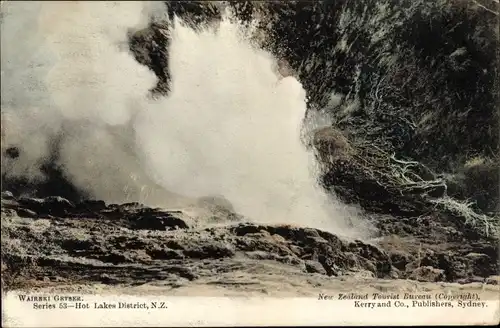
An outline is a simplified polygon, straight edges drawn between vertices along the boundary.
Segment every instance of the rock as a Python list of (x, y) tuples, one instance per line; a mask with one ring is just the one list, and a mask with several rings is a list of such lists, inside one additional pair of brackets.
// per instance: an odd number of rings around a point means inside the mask
[(49, 196), (44, 199), (44, 206), (47, 210), (48, 215), (49, 214), (56, 215), (63, 215), (69, 212), (76, 207), (75, 206), (74, 204), (68, 200), (62, 197), (56, 196)]
[(327, 273), (325, 269), (320, 263), (316, 261), (306, 260), (305, 263), (305, 267), (307, 272), (312, 273), (318, 273), (326, 275)]
[(183, 259), (184, 257), (181, 252), (172, 249), (164, 248), (153, 248), (155, 249), (148, 250), (147, 253), (154, 260), (168, 260)]
[(35, 211), (41, 211), (43, 210), (44, 200), (39, 198), (33, 198), (27, 197), (21, 196), (23, 197), (19, 197), (18, 202), (20, 205), (31, 209)]
[(165, 213), (155, 215), (150, 213), (142, 215), (138, 217), (133, 219), (131, 226), (133, 229), (152, 230), (158, 230), (162, 231), (176, 229), (185, 229), (190, 228), (185, 221), (177, 217), (165, 212)]
[(360, 254), (362, 257), (385, 262), (390, 265), (390, 259), (387, 253), (382, 249), (380, 247), (357, 240), (352, 242), (347, 245), (347, 249), (353, 252)]
[(15, 198), (13, 194), (11, 193), (13, 192), (8, 191), (5, 191), (1, 192), (1, 199), (3, 199), (10, 200)]
[(230, 246), (226, 244), (220, 244), (211, 242), (197, 247), (194, 247), (184, 250), (183, 253), (186, 257), (199, 259), (216, 258), (214, 259), (220, 258), (231, 257), (235, 255), (234, 249)]
[(261, 231), (261, 227), (256, 225), (249, 224), (245, 224), (242, 223), (229, 229), (238, 236), (243, 236), (247, 234), (258, 233)]
[(2, 215), (4, 215), (8, 217), (16, 216), (17, 214), (16, 210), (14, 209), (6, 208), (3, 206), (2, 205), (1, 211)]
[(36, 212), (41, 215), (51, 215), (58, 216), (66, 214), (76, 207), (74, 204), (68, 200), (62, 197), (56, 196), (52, 196), (42, 199), (38, 198), (20, 197), (18, 201), (20, 205), (29, 209)]
[(108, 262), (116, 265), (118, 264), (125, 263), (129, 263), (133, 262), (128, 253), (124, 253), (117, 250), (106, 250), (103, 254), (96, 256), (98, 259), (104, 262)]
[(471, 276), (473, 277), (462, 278), (464, 279), (458, 279), (456, 282), (460, 284), (464, 284), (479, 283), (485, 283), (485, 278), (476, 276)]
[(305, 265), (303, 261), (292, 255), (287, 255), (283, 256), (276, 256), (275, 260), (279, 262), (284, 263), (288, 265), (294, 266), (298, 266), (301, 271), (304, 271), (305, 269)]
[(104, 273), (100, 275), (100, 281), (105, 284), (113, 284), (117, 282), (117, 280), (116, 278), (109, 275), (109, 274)]
[(485, 283), (487, 284), (494, 285), (500, 285), (500, 275), (494, 275), (485, 279)]
[(393, 266), (399, 270), (405, 270), (406, 266), (410, 261), (410, 256), (409, 254), (402, 251), (393, 251), (390, 255), (391, 262)]
[(45, 204), (49, 205), (53, 207), (76, 208), (75, 207), (75, 205), (73, 203), (66, 199), (62, 197), (58, 196), (49, 196), (44, 199)]
[(39, 215), (36, 212), (29, 209), (23, 208), (18, 208), (16, 211), (17, 215), (21, 217), (30, 218), (35, 218)]
[(397, 268), (393, 268), (390, 273), (390, 278), (393, 279), (399, 279), (401, 276), (401, 274)]
[(325, 127), (320, 129), (319, 129), (312, 132), (312, 136), (311, 145), (316, 149), (321, 163), (327, 167), (329, 167), (341, 160), (347, 161), (354, 152), (354, 150), (351, 146), (347, 138), (339, 131), (332, 127)]
[(442, 281), (445, 279), (444, 270), (436, 269), (430, 266), (421, 266), (423, 267), (419, 267), (413, 271), (409, 277), (410, 279), (419, 281), (424, 282), (435, 282)]
[(183, 266), (169, 266), (165, 268), (165, 272), (170, 272), (175, 274), (183, 278), (187, 279), (191, 281), (195, 280), (199, 278), (199, 275), (196, 273), (190, 268)]
[(465, 256), (470, 262), (470, 266), (472, 269), (472, 273), (477, 276), (486, 277), (498, 272), (497, 263), (493, 257), (493, 259), (489, 256), (485, 254), (479, 253), (469, 253)]
[(337, 276), (342, 275), (342, 269), (330, 258), (320, 255), (318, 258), (319, 263), (322, 265), (328, 276)]
[(76, 204), (76, 207), (81, 211), (101, 211), (105, 209), (107, 207), (105, 202), (101, 200), (87, 200)]

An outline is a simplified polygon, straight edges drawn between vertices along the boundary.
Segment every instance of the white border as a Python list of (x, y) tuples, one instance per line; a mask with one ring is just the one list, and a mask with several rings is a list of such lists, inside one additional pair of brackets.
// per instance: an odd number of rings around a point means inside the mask
[[(358, 308), (354, 306), (354, 300), (320, 300), (316, 298), (226, 297), (190, 297), (128, 296), (112, 295), (108, 296), (80, 295), (85, 303), (90, 305), (91, 309), (69, 309), (37, 310), (33, 309), (33, 302), (20, 302), (18, 293), (10, 292), (3, 297), (3, 327), (51, 327), (64, 326), (79, 327), (98, 326), (102, 327), (121, 326), (279, 326), (306, 325), (310, 326), (339, 325), (433, 325), (495, 324), (499, 322), (500, 314), (500, 300), (483, 300), (487, 307), (457, 308), (457, 301), (453, 302), (455, 308), (437, 307), (424, 307)], [(93, 303), (140, 302), (156, 302), (165, 302), (167, 309), (116, 309), (110, 310), (92, 309)], [(56, 306), (60, 303), (52, 300), (50, 303)], [(53, 297), (57, 294), (47, 294), (42, 295)]]

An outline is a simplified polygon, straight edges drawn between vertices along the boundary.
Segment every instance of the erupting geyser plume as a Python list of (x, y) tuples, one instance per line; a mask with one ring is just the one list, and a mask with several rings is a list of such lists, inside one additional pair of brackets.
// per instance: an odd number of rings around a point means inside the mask
[[(352, 234), (348, 222), (358, 222), (356, 213), (319, 188), (316, 181), (313, 155), (307, 151), (300, 139), (302, 122), (306, 109), (306, 92), (294, 77), (281, 77), (276, 71), (276, 60), (269, 53), (252, 46), (245, 29), (225, 17), (216, 28), (197, 32), (177, 21), (171, 22), (168, 66), (172, 77), (169, 95), (159, 99), (149, 98), (149, 90), (156, 84), (156, 78), (151, 71), (137, 62), (128, 50), (127, 34), (130, 29), (138, 29), (146, 26), (151, 4), (139, 2), (58, 2), (28, 3), (16, 2), (3, 5), (2, 41), (2, 116), (8, 123), (2, 144), (18, 146), (21, 151), (18, 159), (2, 159), (2, 171), (10, 175), (40, 178), (38, 167), (48, 157), (56, 139), (59, 154), (58, 163), (74, 184), (94, 197), (115, 202), (128, 200), (167, 206), (171, 191), (187, 197), (222, 195), (234, 205), (235, 210), (253, 220), (271, 223), (290, 223), (326, 229), (341, 234)], [(156, 197), (144, 197), (144, 189), (156, 189)]]

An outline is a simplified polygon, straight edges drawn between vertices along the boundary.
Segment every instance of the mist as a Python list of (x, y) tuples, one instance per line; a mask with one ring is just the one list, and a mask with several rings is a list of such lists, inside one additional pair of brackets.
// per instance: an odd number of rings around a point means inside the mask
[(156, 83), (156, 77), (148, 68), (137, 63), (128, 50), (127, 32), (147, 27), (149, 4), (145, 2), (8, 2), (3, 4), (2, 39), (2, 90), (3, 148), (11, 145), (22, 148), (18, 159), (2, 158), (2, 171), (9, 176), (20, 176), (33, 180), (44, 179), (39, 165), (50, 158), (55, 147), (58, 153), (57, 164), (61, 166), (66, 176), (78, 187), (93, 197), (111, 202), (144, 201), (143, 192), (145, 185), (150, 189), (157, 187), (143, 171), (133, 145), (134, 134), (130, 126), (132, 118), (145, 103), (149, 91)]
[(172, 206), (176, 200), (218, 195), (230, 200), (236, 211), (251, 220), (264, 223), (294, 224), (325, 229), (342, 235), (359, 236), (361, 223), (357, 209), (344, 204), (317, 186), (315, 156), (304, 147), (301, 136), (306, 108), (306, 93), (295, 77), (279, 75), (276, 59), (250, 42), (250, 31), (225, 18), (214, 28), (196, 32), (177, 19), (172, 23), (168, 65), (172, 76), (169, 95), (156, 100), (149, 95), (157, 80), (152, 71), (138, 63), (128, 49), (127, 33), (146, 27), (151, 13), (159, 14), (157, 5), (144, 2), (12, 2), (2, 4), (2, 127), (2, 149), (11, 145), (21, 148), (18, 159), (5, 158), (2, 151), (2, 169), (7, 175), (41, 179), (40, 164), (49, 158), (55, 146), (58, 152), (58, 165), (75, 185), (95, 198), (111, 202), (137, 201), (154, 206)]

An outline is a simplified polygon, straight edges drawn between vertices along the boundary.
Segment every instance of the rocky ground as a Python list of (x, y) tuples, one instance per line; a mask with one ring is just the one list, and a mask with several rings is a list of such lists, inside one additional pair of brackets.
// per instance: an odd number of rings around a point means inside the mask
[(146, 207), (136, 203), (118, 205), (95, 201), (73, 203), (61, 197), (48, 197), (44, 199), (17, 197), (8, 192), (2, 192), (2, 282), (6, 288), (59, 287), (97, 284), (120, 287), (158, 284), (174, 289), (183, 287), (190, 288), (200, 283), (210, 286), (221, 286), (230, 290), (245, 288), (272, 294), (282, 289), (292, 291), (294, 282), (299, 290), (306, 286), (312, 288), (345, 280), (351, 280), (383, 284), (384, 279), (401, 279), (405, 281), (475, 283), (498, 285), (497, 266), (498, 251), (495, 244), (480, 239), (466, 242), (462, 233), (451, 226), (446, 226), (425, 217), (409, 220), (396, 220), (385, 216), (376, 219), (383, 232), (379, 237), (368, 242), (342, 239), (330, 233), (305, 227), (262, 225), (246, 222), (226, 208), (220, 208), (219, 214), (211, 219), (191, 216), (182, 211), (173, 211)]

